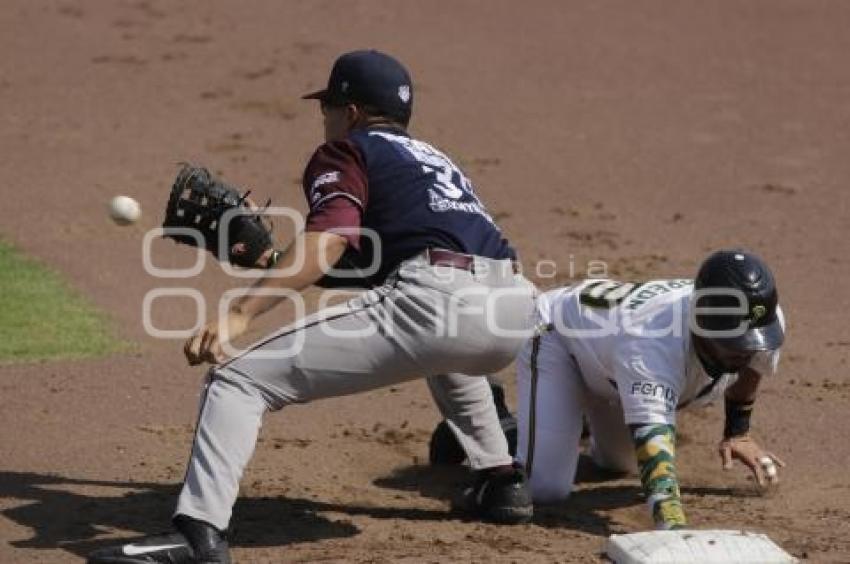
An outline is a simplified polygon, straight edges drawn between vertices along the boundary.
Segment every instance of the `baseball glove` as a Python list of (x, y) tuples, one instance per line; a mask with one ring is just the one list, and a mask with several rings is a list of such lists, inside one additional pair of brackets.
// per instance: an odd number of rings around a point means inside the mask
[[(249, 192), (242, 194), (235, 188), (215, 178), (207, 169), (183, 163), (172, 187), (163, 222), (164, 236), (182, 244), (198, 246), (198, 238), (171, 228), (188, 228), (196, 231), (207, 250), (220, 260), (227, 260), (232, 264), (248, 268), (255, 267), (262, 254), (272, 246), (271, 229), (265, 225), (259, 214), (251, 207), (247, 198)], [(227, 249), (220, 249), (220, 227), (224, 214), (231, 210), (238, 210), (228, 215), (226, 235), (224, 239)]]

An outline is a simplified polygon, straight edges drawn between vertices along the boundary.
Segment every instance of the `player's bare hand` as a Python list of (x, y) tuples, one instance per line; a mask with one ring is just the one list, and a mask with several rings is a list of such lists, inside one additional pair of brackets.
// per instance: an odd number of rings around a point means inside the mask
[(765, 450), (753, 439), (748, 435), (744, 435), (723, 439), (719, 446), (719, 451), (722, 461), (724, 470), (732, 469), (733, 460), (738, 460), (748, 467), (753, 474), (759, 486), (774, 485), (779, 482), (778, 468), (785, 467), (785, 463), (775, 455)]
[(184, 346), (184, 353), (190, 365), (194, 366), (206, 362), (213, 364), (219, 364), (227, 358), (222, 349), (223, 344), (237, 338), (245, 332), (249, 320), (242, 314), (235, 312), (230, 312), (223, 318), (210, 322), (200, 329), (194, 336), (187, 340)]

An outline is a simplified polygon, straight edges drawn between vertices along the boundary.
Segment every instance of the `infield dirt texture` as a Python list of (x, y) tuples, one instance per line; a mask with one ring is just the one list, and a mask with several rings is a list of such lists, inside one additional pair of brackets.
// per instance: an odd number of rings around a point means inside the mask
[[(154, 340), (142, 330), (142, 298), (152, 288), (186, 285), (145, 275), (140, 258), (143, 233), (157, 224), (179, 159), (201, 163), (274, 203), (305, 209), (297, 182), (306, 159), (322, 138), (319, 109), (298, 96), (323, 85), (334, 57), (347, 49), (375, 47), (395, 54), (411, 68), (417, 90), (412, 132), (444, 149), (464, 167), (531, 272), (539, 259), (556, 260), (558, 276), (535, 279), (544, 289), (582, 276), (589, 260), (606, 260), (612, 277), (689, 277), (709, 250), (737, 244), (759, 252), (774, 268), (790, 329), (779, 378), (765, 383), (754, 416), (755, 434), (789, 464), (777, 495), (755, 498), (743, 469), (722, 473), (715, 449), (722, 427), (721, 406), (681, 417), (680, 466), (685, 506), (694, 526), (761, 530), (796, 555), (821, 563), (850, 560), (850, 398), (848, 312), (850, 301), (850, 195), (850, 4), (838, 1), (470, 2), (55, 2), (5, 1), (0, 12), (0, 233), (23, 251), (58, 270), (123, 329), (119, 337), (139, 344), (137, 352), (99, 360), (0, 366), (0, 562), (73, 562), (112, 539), (165, 528), (187, 457), (203, 369), (186, 367), (179, 341)], [(373, 393), (292, 408), (268, 418), (235, 513), (235, 559), (239, 562), (597, 561), (604, 535), (649, 527), (636, 480), (587, 481), (563, 507), (539, 510), (533, 524), (511, 528), (461, 521), (447, 515), (447, 496), (462, 475), (425, 468), (427, 438), (438, 417), (423, 381)], [(105, 202), (121, 192), (139, 199), (144, 212), (140, 224), (119, 229), (106, 217)], [(162, 300), (152, 318), (159, 327), (175, 329), (192, 325), (195, 306), (188, 300)], [(193, 284), (213, 301), (225, 288), (239, 286), (211, 262)], [(188, 266), (192, 252), (163, 242), (153, 246), (159, 266)], [(266, 329), (290, 321), (290, 313), (280, 309), (265, 321)]]

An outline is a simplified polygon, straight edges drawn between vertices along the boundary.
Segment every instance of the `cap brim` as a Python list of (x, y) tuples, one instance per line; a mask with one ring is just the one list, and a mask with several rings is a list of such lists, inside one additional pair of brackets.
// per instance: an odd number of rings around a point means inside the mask
[(317, 91), (302, 96), (302, 99), (309, 100), (315, 99), (316, 100), (326, 100), (328, 93), (326, 88), (321, 90)]
[(773, 322), (768, 325), (760, 327), (752, 328), (741, 336), (729, 339), (723, 339), (725, 345), (732, 347), (737, 350), (754, 351), (774, 350), (779, 348), (784, 342), (785, 332), (782, 324), (778, 316)]

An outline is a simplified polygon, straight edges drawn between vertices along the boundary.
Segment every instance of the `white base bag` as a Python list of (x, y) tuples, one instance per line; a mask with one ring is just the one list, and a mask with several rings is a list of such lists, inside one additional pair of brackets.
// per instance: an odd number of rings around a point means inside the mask
[(654, 531), (610, 536), (606, 543), (604, 551), (608, 559), (617, 564), (754, 564), (789, 564), (799, 562), (774, 543), (764, 534), (732, 530), (675, 530), (673, 531)]

